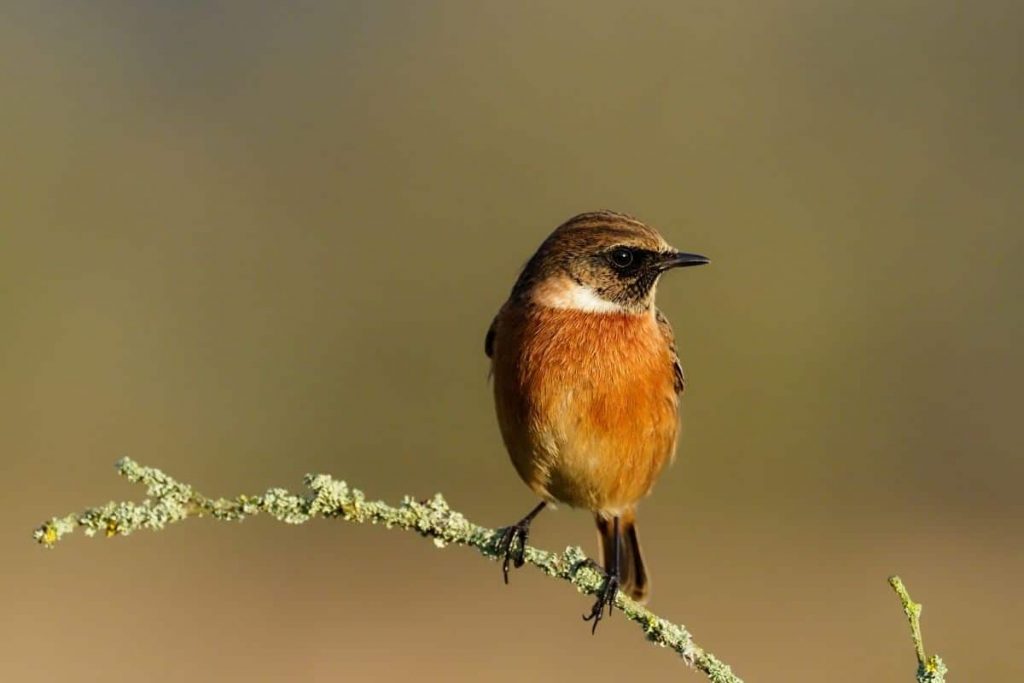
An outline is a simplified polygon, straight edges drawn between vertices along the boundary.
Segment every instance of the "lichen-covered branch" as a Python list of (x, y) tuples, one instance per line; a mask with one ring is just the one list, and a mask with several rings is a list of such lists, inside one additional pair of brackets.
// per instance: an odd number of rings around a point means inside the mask
[(921, 604), (913, 602), (900, 577), (892, 576), (889, 581), (900, 600), (910, 625), (918, 662), (917, 677), (918, 683), (945, 683), (946, 666), (942, 660), (937, 654), (927, 657), (925, 652), (920, 624), (920, 616), (923, 608)]
[[(460, 513), (451, 509), (440, 493), (424, 501), (406, 497), (398, 506), (367, 500), (362, 492), (324, 474), (306, 476), (307, 495), (296, 495), (280, 488), (273, 488), (261, 495), (243, 496), (232, 499), (212, 499), (157, 469), (143, 466), (126, 457), (115, 465), (119, 474), (132, 482), (145, 485), (148, 497), (141, 502), (113, 502), (75, 514), (51, 519), (34, 531), (35, 540), (47, 547), (52, 547), (66, 535), (81, 527), (87, 535), (125, 536), (142, 529), (161, 529), (168, 524), (206, 515), (222, 520), (237, 521), (262, 513), (289, 524), (300, 524), (317, 517), (334, 518), (414, 531), (430, 539), (439, 547), (454, 544), (472, 547), (486, 557), (497, 559), (500, 532), (471, 523)], [(696, 644), (685, 628), (657, 616), (641, 605), (619, 593), (614, 604), (627, 618), (641, 626), (648, 641), (671, 649), (714, 683), (743, 683), (727, 665)], [(596, 569), (579, 547), (568, 547), (561, 555), (528, 546), (525, 550), (525, 560), (549, 575), (567, 581), (585, 594), (595, 594), (605, 581), (605, 575)]]
[[(453, 544), (471, 547), (487, 558), (499, 559), (500, 530), (489, 529), (470, 522), (462, 514), (450, 508), (440, 493), (424, 501), (407, 497), (397, 506), (367, 500), (362, 492), (324, 474), (306, 476), (305, 484), (309, 492), (300, 496), (276, 487), (260, 495), (241, 495), (232, 499), (212, 499), (156, 469), (143, 466), (125, 457), (116, 464), (118, 473), (133, 483), (141, 483), (147, 488), (147, 498), (141, 502), (112, 502), (76, 514), (52, 518), (34, 531), (35, 540), (49, 548), (80, 527), (88, 535), (125, 536), (142, 529), (161, 529), (168, 524), (206, 515), (225, 521), (238, 521), (262, 513), (289, 524), (300, 524), (317, 517), (376, 524), (413, 531), (432, 540), (438, 548)], [(663, 619), (619, 592), (614, 603), (626, 618), (638, 624), (649, 641), (672, 650), (714, 683), (743, 683), (725, 664), (695, 643), (686, 628)], [(594, 595), (607, 579), (578, 547), (568, 547), (561, 555), (528, 546), (524, 550), (524, 560), (549, 575), (571, 583), (579, 592)], [(946, 666), (938, 656), (925, 657), (919, 622), (921, 606), (913, 602), (898, 576), (889, 581), (898, 594), (911, 625), (919, 665), (917, 683), (945, 683)]]

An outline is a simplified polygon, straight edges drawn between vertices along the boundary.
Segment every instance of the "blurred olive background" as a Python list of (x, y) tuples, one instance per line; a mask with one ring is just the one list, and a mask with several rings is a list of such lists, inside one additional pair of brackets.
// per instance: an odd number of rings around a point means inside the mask
[[(71, 538), (51, 553), (32, 545), (30, 530), (49, 516), (143, 493), (116, 479), (111, 463), (124, 454), (165, 469), (213, 495), (299, 487), (304, 472), (332, 472), (387, 500), (442, 491), (472, 519), (494, 526), (511, 523), (535, 503), (506, 460), (492, 413), (482, 336), (525, 259), (555, 225), (579, 211), (613, 207), (651, 222), (679, 247), (711, 255), (711, 267), (671, 274), (660, 287), (660, 303), (675, 325), (690, 380), (679, 459), (642, 508), (642, 534), (653, 571), (655, 611), (682, 622), (749, 681), (911, 681), (915, 665), (908, 629), (885, 578), (898, 571), (925, 608), (926, 645), (944, 655), (958, 681), (1009, 680), (1020, 675), (1024, 567), (1020, 393), (1024, 378), (1024, 201), (1024, 5), (1014, 2), (779, 2), (594, 3), (199, 2), (7, 3), (0, 9), (0, 289), (4, 498), (0, 638), (3, 679), (25, 681), (533, 680), (701, 679), (616, 616), (593, 639), (580, 617), (591, 601), (527, 569), (502, 586), (499, 567), (459, 548), (442, 552), (412, 535), (323, 521), (292, 529), (261, 518), (238, 527), (204, 520), (122, 540)], [(594, 546), (592, 522), (584, 513), (562, 510), (540, 518), (532, 540), (545, 547)]]

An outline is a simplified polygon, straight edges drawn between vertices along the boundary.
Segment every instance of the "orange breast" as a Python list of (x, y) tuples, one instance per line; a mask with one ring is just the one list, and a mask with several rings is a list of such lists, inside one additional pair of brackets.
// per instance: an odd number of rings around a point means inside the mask
[(542, 497), (597, 511), (616, 512), (627, 509), (649, 492), (658, 474), (674, 453), (678, 429), (677, 398), (674, 388), (672, 351), (652, 315), (592, 313), (528, 305), (506, 307), (499, 316), (495, 331), (493, 359), (494, 389), (498, 418), (505, 444), (520, 476)]

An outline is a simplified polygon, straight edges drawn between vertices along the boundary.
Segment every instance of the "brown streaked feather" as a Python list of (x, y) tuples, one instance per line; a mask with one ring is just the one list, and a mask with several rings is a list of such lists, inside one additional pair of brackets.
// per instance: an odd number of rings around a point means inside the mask
[(656, 307), (655, 312), (656, 319), (660, 330), (667, 343), (672, 355), (673, 362), (674, 384), (676, 393), (681, 396), (685, 392), (686, 384), (686, 380), (684, 370), (678, 355), (673, 328), (665, 315)]
[(669, 250), (669, 246), (656, 230), (631, 217), (611, 211), (598, 211), (575, 216), (558, 227), (547, 237), (524, 267), (513, 288), (510, 299), (525, 299), (536, 285), (557, 274), (570, 274), (574, 279), (600, 277), (597, 273), (586, 272), (586, 257), (602, 249), (624, 244), (653, 251)]

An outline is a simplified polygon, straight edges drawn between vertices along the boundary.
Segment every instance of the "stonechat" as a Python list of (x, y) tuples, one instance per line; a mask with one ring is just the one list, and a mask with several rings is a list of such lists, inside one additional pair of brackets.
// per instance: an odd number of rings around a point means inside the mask
[(521, 567), (531, 521), (549, 504), (561, 503), (594, 512), (606, 579), (587, 619), (595, 630), (606, 608), (611, 612), (618, 589), (641, 602), (649, 595), (650, 585), (637, 534), (635, 508), (674, 457), (679, 426), (678, 403), (686, 384), (670, 323), (655, 306), (655, 289), (661, 274), (670, 269), (707, 264), (707, 257), (675, 250), (654, 229), (629, 216), (607, 210), (577, 215), (555, 229), (528, 261), (486, 334), (485, 351), (491, 362), (495, 407), (503, 440), (517, 473), (542, 501), (518, 523), (504, 529), (499, 542), (506, 584), (510, 563)]

